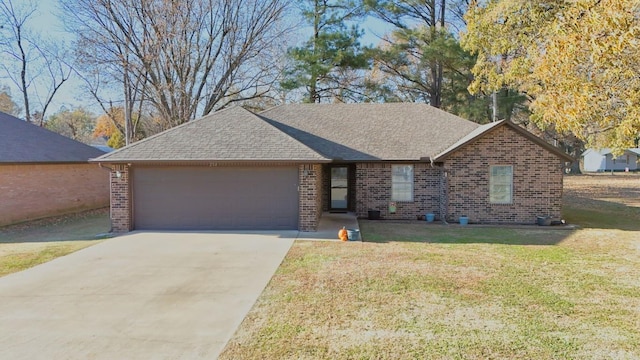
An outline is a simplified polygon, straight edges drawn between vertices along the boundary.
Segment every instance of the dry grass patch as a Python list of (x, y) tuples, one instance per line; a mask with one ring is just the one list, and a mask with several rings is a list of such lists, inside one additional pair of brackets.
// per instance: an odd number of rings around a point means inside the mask
[(591, 199), (611, 202), (636, 207), (640, 207), (640, 174), (634, 173), (629, 174), (623, 173), (615, 173), (612, 175), (608, 173), (568, 176), (564, 177), (565, 187), (565, 197), (571, 200), (571, 205), (575, 205), (577, 199), (583, 199), (581, 203), (588, 206)]
[[(633, 230), (636, 215), (627, 205), (607, 203), (610, 208), (603, 208), (630, 230), (612, 229), (607, 216), (602, 219), (603, 226), (570, 231), (541, 228), (494, 228), (427, 225), (423, 223), (360, 222), (366, 243), (297, 242), (256, 304), (222, 354), (221, 359), (409, 359), (423, 358), (476, 359), (496, 358), (565, 359), (640, 358), (640, 230)], [(585, 212), (603, 210), (601, 202), (590, 206), (574, 205)]]
[(91, 211), (28, 222), (10, 226), (0, 227), (0, 276), (23, 270), (68, 254), (102, 241), (95, 235), (107, 233), (110, 227), (108, 209), (100, 209)]

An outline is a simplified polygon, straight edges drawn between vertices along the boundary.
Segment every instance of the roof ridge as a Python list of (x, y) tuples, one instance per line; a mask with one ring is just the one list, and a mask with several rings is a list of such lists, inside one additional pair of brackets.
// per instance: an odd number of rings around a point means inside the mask
[(145, 143), (153, 139), (164, 136), (168, 133), (172, 132), (173, 130), (188, 126), (189, 124), (193, 124), (232, 109), (240, 108), (251, 113), (251, 112), (245, 109), (240, 106), (232, 106), (216, 111), (212, 112), (202, 117), (195, 119), (191, 120), (166, 130), (140, 140), (126, 146), (120, 148), (108, 153), (106, 153), (96, 158), (90, 159), (90, 161), (98, 161), (105, 157), (110, 157), (119, 153), (126, 149), (130, 149)]
[(406, 105), (426, 107), (430, 111), (442, 114), (448, 117), (454, 117), (479, 126), (480, 124), (437, 107), (435, 107), (427, 103), (419, 102), (412, 102), (405, 101), (401, 102), (390, 102), (378, 103), (368, 102), (346, 103), (293, 103), (276, 105), (256, 113), (261, 115), (281, 108), (297, 106), (310, 107), (318, 107), (353, 106), (363, 107), (372, 106), (399, 106)]

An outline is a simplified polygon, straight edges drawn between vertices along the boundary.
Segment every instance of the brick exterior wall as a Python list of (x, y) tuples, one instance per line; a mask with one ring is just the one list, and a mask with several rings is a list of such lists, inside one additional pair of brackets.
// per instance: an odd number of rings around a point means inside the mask
[(108, 171), (100, 168), (97, 164), (36, 164), (0, 165), (0, 226), (19, 222), (108, 206), (109, 200), (109, 188)]
[[(131, 181), (129, 168), (128, 166), (121, 164), (112, 165), (113, 171), (110, 172), (111, 190), (111, 220), (112, 232), (120, 233), (131, 231), (133, 226), (132, 211), (132, 204)], [(120, 174), (120, 177), (117, 176), (119, 170)]]
[[(454, 153), (445, 160), (446, 186), (448, 195), (447, 214), (447, 221), (457, 221), (462, 214), (468, 216), (470, 222), (483, 223), (516, 223), (531, 224), (536, 221), (536, 216), (548, 216), (560, 217), (563, 181), (562, 160), (546, 150), (506, 126), (502, 126), (490, 133)], [(489, 200), (489, 177), (491, 165), (513, 165), (513, 200), (511, 204), (491, 204)]]
[(307, 164), (299, 166), (299, 231), (317, 231), (320, 218), (322, 214), (323, 193), (322, 189), (323, 179), (323, 167), (319, 164)]
[(382, 219), (397, 219), (416, 220), (417, 215), (423, 215), (427, 213), (433, 213), (439, 216), (440, 202), (441, 180), (442, 169), (438, 167), (433, 167), (426, 163), (406, 163), (414, 166), (414, 202), (397, 202), (396, 214), (389, 213), (389, 203), (391, 199), (391, 191), (392, 163), (357, 163), (355, 173), (356, 205), (356, 213), (358, 217), (368, 217), (368, 210), (380, 210)]

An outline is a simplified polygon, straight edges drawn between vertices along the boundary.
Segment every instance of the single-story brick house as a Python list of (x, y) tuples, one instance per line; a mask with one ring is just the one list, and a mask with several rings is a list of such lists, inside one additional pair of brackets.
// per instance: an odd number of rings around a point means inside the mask
[(0, 112), (0, 226), (34, 219), (109, 206), (109, 179), (108, 172), (87, 161), (101, 155), (103, 151), (29, 123), (4, 113)]
[(115, 232), (136, 229), (298, 229), (302, 231), (315, 231), (323, 211), (352, 211), (365, 218), (370, 210), (379, 210), (382, 219), (416, 219), (418, 214), (433, 213), (440, 219), (455, 221), (463, 214), (476, 223), (535, 223), (537, 216), (560, 216), (563, 179), (563, 163), (572, 160), (569, 156), (518, 126), (506, 121), (479, 125), (424, 104), (393, 103), (389, 104), (295, 104), (278, 106), (256, 114), (239, 107), (226, 109), (176, 127), (93, 160), (111, 168), (111, 187), (112, 225)]
[(611, 149), (607, 148), (602, 149), (587, 149), (582, 155), (581, 163), (582, 167), (582, 171), (589, 172), (618, 171), (634, 171), (638, 170), (638, 162), (640, 158), (640, 148), (634, 148), (626, 149), (622, 155), (618, 156), (614, 156)]

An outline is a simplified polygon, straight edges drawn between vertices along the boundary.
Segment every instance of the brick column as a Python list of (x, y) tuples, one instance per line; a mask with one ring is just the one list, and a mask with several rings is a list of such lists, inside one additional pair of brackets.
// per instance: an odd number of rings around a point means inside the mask
[(113, 166), (113, 171), (110, 172), (110, 178), (111, 226), (111, 231), (116, 233), (129, 232), (132, 228), (131, 193), (130, 174), (129, 167), (124, 164), (117, 164)]
[(313, 232), (317, 231), (318, 225), (322, 210), (322, 195), (321, 191), (322, 181), (322, 168), (320, 164), (305, 164), (299, 166), (299, 230)]

